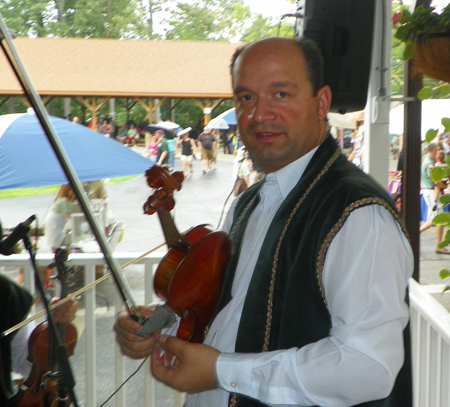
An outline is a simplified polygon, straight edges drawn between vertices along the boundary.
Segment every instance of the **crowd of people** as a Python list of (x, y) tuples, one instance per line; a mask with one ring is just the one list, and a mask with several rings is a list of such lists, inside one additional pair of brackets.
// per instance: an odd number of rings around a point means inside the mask
[(421, 176), (420, 180), (421, 184), (421, 217), (422, 223), (420, 227), (420, 233), (434, 226), (436, 231), (436, 253), (448, 255), (450, 252), (447, 247), (441, 247), (444, 235), (444, 225), (440, 224), (434, 225), (433, 220), (438, 214), (449, 210), (441, 203), (439, 199), (442, 195), (450, 193), (448, 176), (444, 176), (439, 180), (433, 179), (432, 172), (435, 168), (447, 169), (448, 165), (446, 161), (449, 151), (448, 140), (448, 136), (442, 135), (438, 143), (432, 142), (426, 145), (426, 152), (422, 158), (421, 169)]

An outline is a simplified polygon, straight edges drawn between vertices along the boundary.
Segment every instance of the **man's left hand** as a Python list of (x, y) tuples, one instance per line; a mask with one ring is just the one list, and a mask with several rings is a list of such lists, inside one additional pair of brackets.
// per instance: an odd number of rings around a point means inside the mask
[(190, 393), (196, 393), (217, 388), (218, 384), (215, 368), (216, 362), (220, 352), (216, 349), (206, 345), (187, 342), (178, 338), (165, 335), (161, 335), (153, 351), (152, 356), (151, 369), (153, 374), (156, 379), (177, 390)]
[[(60, 323), (70, 323), (74, 321), (78, 308), (79, 302), (75, 299), (71, 299), (53, 309), (53, 314), (55, 322)], [(50, 302), (52, 305), (60, 301), (60, 299), (55, 297)]]

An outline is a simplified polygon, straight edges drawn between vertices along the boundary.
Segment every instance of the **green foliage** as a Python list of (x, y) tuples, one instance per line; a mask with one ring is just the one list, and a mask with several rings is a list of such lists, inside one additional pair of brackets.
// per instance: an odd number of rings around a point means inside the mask
[(418, 92), (417, 96), (419, 100), (431, 99), (433, 97), (434, 91), (432, 87), (430, 87), (426, 86), (428, 87), (424, 87)]
[(438, 129), (429, 129), (426, 133), (425, 138), (428, 144), (429, 143), (431, 142), (437, 137), (438, 133)]
[(441, 121), (441, 123), (444, 127), (445, 128), (444, 133), (450, 133), (450, 118), (442, 118)]
[(396, 23), (397, 28), (395, 32), (395, 37), (405, 44), (405, 48), (403, 58), (405, 60), (411, 59), (413, 56), (412, 46), (414, 41), (417, 41), (420, 37), (420, 35), (430, 32), (430, 31), (449, 30), (450, 24), (450, 4), (448, 4), (440, 14), (436, 13), (434, 7), (426, 7), (423, 5), (417, 6), (412, 14), (410, 12), (408, 7), (401, 7), (400, 11), (393, 17), (400, 17)]

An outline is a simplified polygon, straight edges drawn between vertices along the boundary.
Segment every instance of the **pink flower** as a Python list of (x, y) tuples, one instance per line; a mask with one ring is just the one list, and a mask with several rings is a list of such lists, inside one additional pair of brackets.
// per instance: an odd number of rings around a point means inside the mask
[(402, 12), (397, 12), (399, 13), (394, 14), (393, 18), (392, 16), (392, 21), (393, 25), (396, 25), (402, 16)]

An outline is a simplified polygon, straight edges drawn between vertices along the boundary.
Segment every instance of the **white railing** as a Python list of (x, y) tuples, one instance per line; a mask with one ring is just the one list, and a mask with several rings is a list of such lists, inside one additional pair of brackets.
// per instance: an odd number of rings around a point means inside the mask
[[(414, 402), (414, 407), (450, 407), (450, 313), (417, 282), (411, 279), (410, 286), (411, 325), (413, 353)], [(82, 318), (83, 332), (85, 336), (84, 349), (75, 349), (79, 353), (85, 352), (84, 375), (78, 371), (76, 379), (84, 388), (81, 392), (75, 387), (79, 403), (87, 407), (98, 406), (104, 401), (104, 393), (100, 399), (98, 378), (104, 382), (105, 378), (97, 373), (96, 355), (99, 337), (105, 338), (105, 332), (99, 333), (98, 316), (105, 307), (96, 307), (96, 286), (85, 291), (84, 307), (77, 319)], [(124, 407), (128, 405), (137, 405), (135, 400), (144, 407), (155, 407), (159, 385), (151, 378), (148, 360), (144, 367), (140, 395), (136, 391), (137, 386), (133, 386), (134, 401), (129, 401), (124, 390), (120, 390), (106, 406)], [(143, 266), (143, 296), (137, 303), (154, 301), (152, 283), (154, 269), (161, 259), (162, 254), (155, 253), (140, 259), (137, 263)], [(102, 254), (75, 254), (70, 256), (71, 264), (85, 267), (84, 284), (89, 284), (96, 279), (95, 267), (104, 265)], [(34, 294), (34, 278), (30, 262), (27, 255), (14, 255), (7, 257), (0, 256), (0, 266), (19, 267), (24, 270), (24, 285)], [(113, 359), (106, 379), (115, 382), (113, 387), (118, 388), (126, 378), (126, 359), (120, 352), (119, 347), (115, 343)], [(181, 407), (183, 400), (183, 394), (166, 389), (163, 397), (164, 402), (159, 401), (158, 405)], [(122, 265), (135, 258), (134, 253), (115, 253), (114, 256)], [(46, 266), (54, 260), (51, 254), (37, 256), (38, 266)], [(115, 341), (111, 322), (109, 342)], [(116, 303), (122, 306), (121, 299), (117, 293)], [(109, 315), (114, 316), (116, 312), (115, 308)]]
[(411, 279), (410, 286), (411, 326), (413, 355), (414, 407), (450, 407), (450, 313), (420, 285), (415, 281)]

